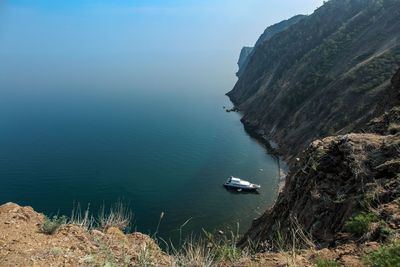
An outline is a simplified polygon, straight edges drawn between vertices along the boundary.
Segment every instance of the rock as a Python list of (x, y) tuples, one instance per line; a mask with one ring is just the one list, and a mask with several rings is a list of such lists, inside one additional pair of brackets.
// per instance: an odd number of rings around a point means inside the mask
[[(342, 239), (340, 233), (348, 219), (362, 210), (361, 204), (367, 194), (373, 194), (378, 196), (382, 211), (386, 210), (388, 214), (398, 214), (400, 210), (395, 208), (384, 208), (384, 204), (395, 200), (395, 196), (400, 193), (400, 180), (397, 175), (397, 162), (392, 159), (391, 148), (400, 141), (400, 136), (385, 136), (374, 134), (349, 134), (344, 137), (328, 137), (324, 139), (314, 141), (301, 157), (300, 168), (304, 171), (296, 172), (290, 172), (287, 178), (286, 186), (280, 194), (273, 208), (264, 213), (261, 217), (254, 221), (250, 229), (239, 243), (241, 245), (246, 245), (247, 241), (272, 243), (276, 238), (275, 233), (281, 232), (284, 239), (289, 243), (291, 242), (291, 228), (296, 227), (309, 234), (311, 239), (321, 246), (325, 247)], [(382, 185), (386, 189), (379, 194), (376, 194), (376, 190), (382, 190)], [(381, 173), (385, 169), (385, 178), (383, 181)], [(387, 214), (383, 219), (389, 222)]]

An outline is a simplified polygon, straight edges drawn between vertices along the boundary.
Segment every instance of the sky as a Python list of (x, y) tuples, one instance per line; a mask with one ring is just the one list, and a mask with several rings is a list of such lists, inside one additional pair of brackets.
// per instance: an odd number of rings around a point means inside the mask
[(195, 83), (199, 86), (209, 86), (211, 82), (222, 87), (230, 87), (235, 80), (236, 64), (241, 47), (253, 45), (267, 26), (299, 14), (310, 14), (322, 4), (322, 0), (149, 0), (116, 0), (112, 1), (98, 0), (0, 0), (0, 90), (20, 88), (35, 90), (40, 87), (58, 88), (62, 86), (71, 88), (88, 87), (146, 88), (154, 90), (169, 86), (186, 87), (191, 86)]

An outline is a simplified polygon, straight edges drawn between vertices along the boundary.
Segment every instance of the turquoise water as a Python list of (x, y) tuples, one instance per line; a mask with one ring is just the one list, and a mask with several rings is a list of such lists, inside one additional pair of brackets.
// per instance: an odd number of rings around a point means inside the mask
[[(25, 90), (2, 90), (0, 101), (0, 203), (11, 201), (24, 205), (29, 205), (46, 214), (70, 214), (74, 200), (84, 207), (89, 203), (93, 213), (104, 203), (108, 205), (120, 199), (129, 203), (134, 215), (134, 228), (145, 233), (154, 233), (161, 212), (165, 213), (159, 232), (165, 239), (175, 235), (180, 225), (190, 219), (184, 229), (184, 234), (200, 232), (202, 228), (212, 231), (233, 228), (239, 221), (242, 232), (250, 225), (251, 221), (272, 204), (277, 195), (278, 177), (277, 162), (264, 151), (263, 147), (245, 133), (238, 114), (225, 112), (222, 107), (232, 105), (223, 94), (228, 88), (152, 90), (116, 89), (86, 90), (52, 88), (43, 91)], [(229, 175), (247, 178), (263, 186), (259, 194), (241, 194), (228, 192), (221, 186)]]

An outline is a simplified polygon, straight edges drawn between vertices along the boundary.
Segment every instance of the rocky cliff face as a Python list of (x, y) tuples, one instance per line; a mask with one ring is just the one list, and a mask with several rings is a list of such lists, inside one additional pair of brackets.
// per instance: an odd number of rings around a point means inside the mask
[[(391, 98), (384, 100), (387, 105), (394, 105), (390, 110), (366, 124), (364, 128), (370, 133), (354, 133), (342, 135), (337, 135), (313, 141), (304, 152), (300, 154), (297, 162), (291, 164), (291, 170), (287, 178), (286, 186), (279, 196), (273, 208), (269, 210), (258, 219), (254, 221), (252, 226), (240, 243), (245, 246), (249, 241), (257, 241), (261, 248), (278, 248), (277, 240), (282, 240), (286, 244), (298, 240), (307, 246), (306, 242), (312, 240), (313, 244), (324, 247), (334, 247), (352, 241), (360, 242), (382, 240), (386, 239), (383, 228), (389, 231), (399, 232), (400, 228), (400, 108), (400, 68), (391, 80), (391, 84), (386, 90)], [(353, 237), (346, 228), (346, 224), (352, 217), (363, 213), (367, 213), (376, 219), (368, 226), (369, 230), (361, 236)]]
[(257, 41), (254, 47), (243, 47), (240, 53), (238, 64), (239, 69), (237, 73), (236, 72), (237, 77), (240, 77), (245, 71), (246, 67), (250, 61), (250, 59), (253, 54), (254, 48), (258, 47), (270, 39), (275, 35), (287, 29), (301, 20), (306, 16), (302, 15), (298, 15), (286, 20), (282, 21), (267, 28)]
[(241, 77), (240, 76), (243, 72), (248, 62), (249, 58), (252, 53), (253, 49), (253, 47), (246, 47), (246, 46), (241, 49), (241, 50), (238, 62), (238, 72), (236, 73), (237, 77)]
[(232, 91), (227, 94), (233, 102), (244, 114), (242, 121), (250, 131), (256, 131), (265, 137), (277, 141), (280, 145), (280, 151), (287, 160), (291, 161), (306, 148), (309, 143), (316, 139), (335, 134), (343, 134), (353, 131), (362, 132), (369, 121), (391, 109), (395, 104), (389, 96), (392, 94), (390, 83), (392, 76), (400, 65), (400, 1), (396, 0), (330, 0), (311, 15), (304, 18), (285, 30), (267, 40), (254, 48), (248, 63)]
[[(264, 142), (273, 139), (280, 144), (278, 151), (289, 162), (290, 170), (284, 190), (280, 194), (274, 206), (257, 219), (241, 241), (240, 245), (256, 243), (260, 249), (278, 249), (284, 244), (300, 242), (303, 247), (312, 244), (324, 247), (333, 247), (350, 242), (381, 241), (387, 238), (382, 229), (399, 232), (400, 224), (400, 49), (400, 0), (330, 0), (314, 13), (254, 48), (248, 64), (233, 89), (228, 95), (243, 115), (242, 121), (249, 132)], [(357, 215), (373, 218), (362, 235), (356, 236), (348, 230), (348, 222)]]
[(351, 239), (344, 231), (345, 223), (353, 216), (368, 209), (367, 205), (373, 205), (378, 214), (379, 219), (384, 221), (393, 229), (400, 229), (400, 203), (396, 200), (400, 195), (400, 151), (399, 146), (400, 136), (384, 136), (373, 134), (348, 134), (314, 141), (305, 152), (299, 165), (287, 178), (287, 183), (284, 190), (279, 196), (274, 207), (254, 222), (250, 230), (242, 241), (242, 245), (249, 240), (257, 240), (276, 248), (276, 242), (280, 238), (289, 243), (293, 241), (293, 231), (298, 231), (297, 227), (309, 235), (310, 240), (321, 246), (335, 246)]

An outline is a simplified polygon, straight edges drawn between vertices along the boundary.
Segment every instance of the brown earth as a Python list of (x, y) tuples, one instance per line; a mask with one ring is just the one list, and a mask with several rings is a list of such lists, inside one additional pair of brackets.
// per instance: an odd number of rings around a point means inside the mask
[[(8, 203), (0, 206), (0, 266), (118, 266), (179, 266), (173, 256), (166, 255), (149, 236), (140, 233), (124, 234), (119, 229), (111, 227), (105, 232), (97, 230), (87, 230), (79, 226), (70, 224), (61, 226), (53, 235), (45, 235), (40, 230), (44, 220), (44, 215), (36, 212), (30, 207), (22, 207), (13, 203)], [(235, 262), (215, 262), (212, 266), (305, 266), (315, 266), (315, 262), (319, 258), (334, 260), (341, 263), (345, 266), (362, 266), (361, 259), (362, 255), (378, 246), (377, 242), (370, 242), (360, 245), (353, 242), (333, 249), (324, 249), (320, 250), (312, 249), (287, 252), (271, 252), (259, 253), (253, 256), (245, 256)], [(204, 266), (202, 265), (189, 265), (193, 266)]]
[(22, 207), (12, 203), (8, 203), (0, 206), (0, 266), (112, 266), (138, 266), (138, 263), (145, 260), (157, 266), (171, 266), (172, 262), (172, 258), (163, 253), (153, 240), (149, 237), (141, 233), (123, 234), (119, 229), (111, 227), (105, 233), (97, 230), (86, 230), (79, 226), (69, 224), (61, 226), (54, 235), (48, 235), (41, 233), (40, 228), (44, 220), (44, 215), (36, 212), (30, 207)]

